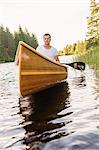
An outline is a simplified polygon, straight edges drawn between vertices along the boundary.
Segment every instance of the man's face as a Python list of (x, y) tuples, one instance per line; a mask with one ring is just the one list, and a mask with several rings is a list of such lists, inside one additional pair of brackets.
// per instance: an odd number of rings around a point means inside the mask
[(51, 40), (50, 36), (48, 35), (43, 37), (44, 43), (45, 45), (49, 45)]

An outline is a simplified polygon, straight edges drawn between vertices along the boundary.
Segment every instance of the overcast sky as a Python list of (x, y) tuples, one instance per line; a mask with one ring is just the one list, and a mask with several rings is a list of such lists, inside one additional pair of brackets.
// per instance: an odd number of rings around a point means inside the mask
[(79, 40), (84, 40), (85, 38), (86, 33), (87, 29), (87, 21), (86, 17), (88, 17), (90, 13), (90, 0), (0, 0), (0, 24), (3, 24), (5, 28), (7, 26), (10, 30), (12, 32), (18, 30), (19, 25), (21, 25), (23, 29), (27, 28), (30, 33), (35, 33), (38, 39), (40, 44), (42, 44), (43, 43), (42, 38), (43, 34), (47, 32), (49, 32), (52, 36), (52, 45), (58, 49), (59, 50), (63, 48), (66, 44), (71, 43), (77, 42)]

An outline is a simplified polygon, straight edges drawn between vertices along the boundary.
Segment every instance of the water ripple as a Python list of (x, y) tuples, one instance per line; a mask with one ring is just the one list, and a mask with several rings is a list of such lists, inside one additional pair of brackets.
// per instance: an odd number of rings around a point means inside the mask
[(91, 69), (87, 66), (86, 70), (82, 73), (73, 69), (68, 67), (69, 76), (67, 80), (61, 83), (56, 86), (39, 93), (23, 98), (19, 98), (18, 91), (18, 72), (17, 68), (14, 63), (8, 63), (4, 64), (0, 64), (0, 149), (5, 150), (9, 150), (13, 149), (20, 150), (38, 150), (36, 149), (45, 150), (80, 150), (84, 149), (89, 150), (99, 150), (99, 71), (94, 71), (96, 70)]

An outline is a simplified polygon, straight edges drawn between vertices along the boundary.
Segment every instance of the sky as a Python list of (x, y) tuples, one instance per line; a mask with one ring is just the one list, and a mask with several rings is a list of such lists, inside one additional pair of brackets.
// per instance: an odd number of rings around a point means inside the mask
[(87, 29), (87, 19), (86, 19), (90, 14), (90, 0), (0, 0), (0, 26), (2, 23), (4, 27), (8, 27), (9, 28), (11, 33), (12, 32), (17, 31), (19, 27), (20, 24), (22, 28), (23, 29), (27, 28), (28, 32), (30, 33), (34, 33), (37, 37), (39, 44), (42, 45), (43, 41), (42, 37), (44, 33), (50, 33), (52, 37), (51, 45), (52, 45), (58, 49), (56, 50), (60, 50), (63, 49), (66, 45), (67, 44), (71, 44), (76, 42), (79, 40), (85, 40), (86, 33)]

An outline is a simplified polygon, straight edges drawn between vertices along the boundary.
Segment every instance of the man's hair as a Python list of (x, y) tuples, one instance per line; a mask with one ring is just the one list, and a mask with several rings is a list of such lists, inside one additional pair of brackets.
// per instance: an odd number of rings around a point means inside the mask
[(44, 37), (45, 36), (49, 36), (51, 39), (51, 35), (48, 33), (46, 33), (42, 36)]

